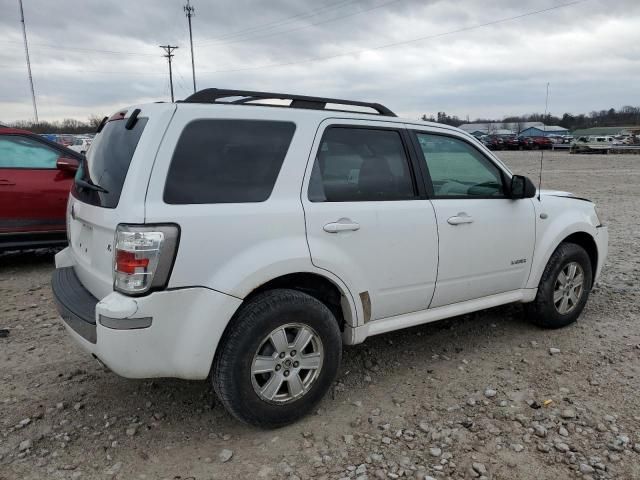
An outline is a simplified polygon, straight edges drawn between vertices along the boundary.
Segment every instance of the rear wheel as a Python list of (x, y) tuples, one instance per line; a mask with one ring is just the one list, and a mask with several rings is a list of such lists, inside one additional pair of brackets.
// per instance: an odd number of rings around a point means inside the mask
[(341, 335), (335, 317), (325, 305), (316, 299), (300, 291), (280, 289), (261, 293), (243, 305), (232, 320), (218, 349), (213, 368), (213, 386), (225, 408), (240, 420), (256, 426), (270, 428), (282, 426), (293, 422), (305, 415), (317, 404), (327, 391), (336, 377), (341, 358)]
[(547, 328), (560, 328), (575, 322), (586, 304), (592, 283), (592, 270), (590, 258), (587, 253), (581, 246), (571, 243), (562, 243), (552, 255), (543, 273), (534, 302), (527, 305), (527, 313), (530, 320), (540, 326)]

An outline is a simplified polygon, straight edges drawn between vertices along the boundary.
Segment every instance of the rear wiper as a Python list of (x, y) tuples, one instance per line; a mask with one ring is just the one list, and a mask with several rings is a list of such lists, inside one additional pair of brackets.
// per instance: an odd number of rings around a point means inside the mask
[(90, 181), (82, 180), (84, 179), (76, 178), (75, 181), (76, 185), (81, 186), (79, 187), (84, 188), (107, 194), (109, 193), (108, 190)]

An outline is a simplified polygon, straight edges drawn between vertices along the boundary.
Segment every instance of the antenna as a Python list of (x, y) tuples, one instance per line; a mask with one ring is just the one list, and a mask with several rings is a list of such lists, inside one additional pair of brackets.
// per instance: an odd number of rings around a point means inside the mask
[[(541, 149), (539, 178), (538, 195), (538, 201), (542, 200), (541, 199), (541, 193), (542, 173), (543, 165), (544, 149)], [(548, 81), (546, 85), (546, 89), (545, 110), (543, 120), (543, 126), (545, 133), (546, 137), (546, 126), (544, 122), (547, 118), (548, 107), (549, 93), (549, 85)]]

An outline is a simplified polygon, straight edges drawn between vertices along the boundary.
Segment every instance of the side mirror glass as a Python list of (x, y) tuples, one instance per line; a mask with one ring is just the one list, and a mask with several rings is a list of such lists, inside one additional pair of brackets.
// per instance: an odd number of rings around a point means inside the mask
[(536, 188), (532, 181), (528, 177), (520, 175), (515, 175), (511, 178), (510, 191), (510, 195), (512, 199), (518, 199), (531, 198), (535, 197), (536, 193)]
[(59, 157), (56, 163), (56, 168), (61, 171), (70, 173), (75, 174), (75, 173), (79, 167), (79, 161), (74, 158), (68, 157)]

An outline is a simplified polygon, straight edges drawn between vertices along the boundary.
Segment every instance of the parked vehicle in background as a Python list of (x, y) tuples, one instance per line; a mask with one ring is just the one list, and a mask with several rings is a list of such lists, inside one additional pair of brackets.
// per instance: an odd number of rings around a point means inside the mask
[(509, 150), (521, 150), (528, 149), (529, 143), (526, 137), (510, 136), (503, 139), (505, 148)]
[(623, 141), (615, 139), (613, 136), (582, 136), (575, 139), (571, 146), (570, 153), (599, 153), (604, 154), (608, 153), (610, 149), (616, 146), (624, 145)]
[(70, 149), (85, 156), (88, 151), (92, 141), (90, 138), (78, 137), (74, 139), (73, 144), (68, 147)]
[(74, 136), (69, 134), (59, 134), (57, 137), (57, 142), (62, 145), (66, 147), (73, 145), (74, 141)]
[(549, 137), (541, 136), (537, 136), (535, 137), (528, 137), (528, 148), (534, 150), (549, 149), (553, 148), (554, 143)]
[(41, 134), (39, 135), (49, 141), (53, 142), (58, 143), (58, 135), (56, 134)]
[[(70, 336), (117, 374), (133, 378), (158, 377), (210, 379), (221, 403), (240, 420), (263, 427), (283, 426), (310, 412), (330, 388), (339, 370), (343, 344), (359, 344), (370, 336), (514, 302), (525, 303), (529, 318), (541, 327), (559, 328), (577, 320), (606, 259), (608, 235), (591, 202), (562, 191), (541, 192), (538, 201), (534, 184), (526, 177), (512, 174), (500, 160), (469, 134), (446, 125), (399, 118), (380, 104), (272, 93), (205, 89), (180, 102), (137, 105), (120, 110), (103, 125), (79, 171), (68, 204), (69, 247), (57, 254), (51, 289)], [(359, 107), (363, 113), (344, 110)]]
[(480, 137), (480, 141), (488, 148), (491, 150), (501, 150), (505, 149), (505, 144), (503, 138), (497, 135), (487, 135)]
[(28, 131), (0, 127), (0, 250), (62, 245), (66, 244), (65, 214), (67, 201), (75, 172), (83, 158), (80, 154)]

